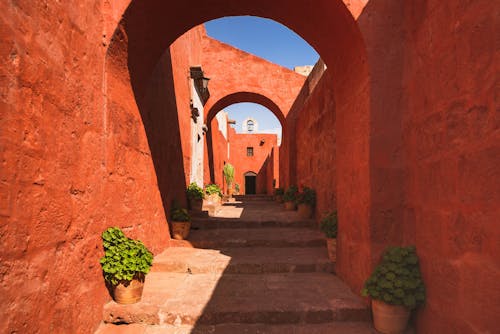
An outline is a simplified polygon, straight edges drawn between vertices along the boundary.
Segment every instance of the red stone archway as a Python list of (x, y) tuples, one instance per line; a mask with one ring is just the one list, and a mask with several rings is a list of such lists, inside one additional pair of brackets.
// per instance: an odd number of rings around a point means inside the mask
[(214, 116), (211, 112), (223, 105), (222, 108), (234, 103), (243, 102), (253, 102), (261, 104), (271, 110), (284, 127), (284, 121), (290, 109), (305, 81), (305, 77), (289, 69), (233, 47), (206, 36), (203, 40), (203, 49), (202, 60), (204, 72), (210, 79), (209, 86), (211, 95), (205, 107), (207, 123)]
[(259, 104), (265, 107), (271, 111), (277, 118), (281, 124), (282, 128), (284, 129), (286, 114), (274, 101), (267, 97), (258, 93), (250, 92), (238, 92), (227, 95), (213, 103), (207, 111), (207, 115), (206, 120), (208, 125), (217, 114), (220, 111), (229, 106), (233, 104), (245, 102), (249, 102)]
[[(370, 214), (370, 94), (368, 61), (363, 37), (351, 13), (342, 0), (321, 0), (312, 5), (308, 1), (290, 6), (289, 1), (280, 0), (271, 2), (264, 0), (237, 3), (229, 0), (220, 0), (215, 4), (200, 0), (188, 2), (166, 2), (159, 0), (144, 2), (132, 1), (126, 10), (109, 47), (108, 58), (110, 63), (128, 67), (130, 77), (118, 80), (124, 85), (121, 95), (128, 89), (130, 99), (140, 105), (150, 89), (150, 77), (165, 51), (183, 33), (204, 22), (221, 17), (237, 15), (253, 15), (272, 19), (285, 25), (295, 31), (314, 47), (327, 65), (334, 79), (329, 83), (333, 88), (337, 126), (337, 147), (336, 151), (338, 182), (336, 191), (342, 193), (337, 203), (340, 221), (345, 222), (343, 238), (339, 243), (338, 272), (354, 289), (359, 289), (371, 269), (372, 261), (369, 218)], [(355, 273), (350, 267), (352, 263), (358, 263)], [(208, 106), (215, 102), (208, 100)]]

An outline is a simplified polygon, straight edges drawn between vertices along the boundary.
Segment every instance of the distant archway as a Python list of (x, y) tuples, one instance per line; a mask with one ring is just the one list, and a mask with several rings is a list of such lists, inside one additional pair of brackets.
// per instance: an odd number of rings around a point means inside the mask
[(270, 98), (255, 92), (238, 92), (225, 96), (217, 101), (208, 109), (207, 116), (207, 124), (209, 124), (217, 114), (219, 112), (230, 105), (242, 102), (250, 102), (262, 105), (271, 111), (278, 119), (283, 129), (284, 128), (285, 122), (285, 114), (275, 102)]
[[(116, 30), (107, 52), (107, 67), (117, 68), (117, 77), (108, 70), (107, 87), (112, 87), (123, 106), (122, 112), (140, 114), (135, 108), (143, 103), (145, 97), (151, 90), (151, 76), (160, 59), (168, 50), (169, 45), (184, 33), (204, 22), (226, 16), (250, 15), (272, 19), (292, 29), (313, 46), (327, 65), (332, 79), (328, 83), (332, 89), (335, 101), (336, 131), (337, 192), (342, 193), (338, 201), (339, 221), (344, 222), (342, 237), (339, 241), (338, 273), (347, 279), (351, 286), (358, 289), (371, 269), (372, 259), (370, 213), (371, 205), (370, 168), (370, 145), (371, 131), (369, 62), (363, 36), (352, 14), (342, 0), (318, 0), (313, 4), (303, 1), (291, 6), (286, 0), (239, 2), (221, 0), (216, 4), (202, 0), (165, 2), (161, 0), (142, 1), (136, 0), (125, 0), (113, 4), (113, 17), (123, 17)], [(355, 273), (350, 268), (350, 262), (359, 264)], [(207, 100), (207, 110), (216, 101)], [(217, 68), (223, 72), (225, 64), (219, 63)], [(125, 9), (122, 16), (117, 8)], [(127, 70), (128, 77), (121, 76)]]

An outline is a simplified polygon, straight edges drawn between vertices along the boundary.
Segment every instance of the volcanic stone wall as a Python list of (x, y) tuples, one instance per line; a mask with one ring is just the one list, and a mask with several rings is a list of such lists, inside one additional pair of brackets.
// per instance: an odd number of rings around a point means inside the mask
[[(359, 275), (365, 266), (373, 267), (378, 261), (382, 250), (390, 244), (416, 244), (427, 289), (427, 303), (417, 314), (417, 331), (424, 333), (465, 333), (494, 332), (496, 328), (496, 315), (500, 310), (500, 290), (497, 283), (500, 278), (500, 231), (498, 224), (500, 213), (500, 120), (495, 88), (498, 84), (495, 56), (498, 51), (498, 42), (494, 36), (497, 9), (488, 0), (465, 3), (436, 1), (416, 2), (392, 2), (370, 1), (360, 14), (358, 22), (365, 39), (370, 67), (370, 212), (369, 225), (365, 227), (353, 221), (340, 221), (338, 273), (356, 289), (362, 279)], [(318, 211), (325, 205), (325, 191), (335, 189), (335, 180), (317, 183), (324, 170), (323, 161), (329, 161), (336, 168), (355, 157), (357, 152), (351, 152), (351, 157), (334, 153), (341, 139), (356, 141), (360, 133), (355, 128), (347, 129), (336, 119), (335, 92), (328, 89), (336, 84), (334, 74), (327, 71), (311, 93), (307, 82), (289, 114), (282, 158), (290, 162), (290, 170), (280, 174), (291, 183), (317, 186), (318, 194)], [(358, 262), (343, 262), (344, 255), (367, 248), (371, 256)], [(350, 175), (337, 173), (336, 199), (344, 201), (345, 188), (337, 183)], [(340, 205), (341, 209), (356, 210), (355, 206), (345, 203)], [(323, 176), (328, 181), (330, 174), (326, 172)], [(331, 74), (331, 84), (325, 84)]]
[(406, 237), (416, 243), (427, 288), (428, 300), (418, 319), (418, 329), (424, 333), (492, 333), (498, 330), (497, 316), (500, 312), (500, 224), (500, 110), (498, 98), (498, 28), (499, 6), (491, 1), (429, 1), (413, 2), (406, 7), (404, 25), (407, 32), (402, 82), (404, 91), (403, 108), (403, 136), (406, 155)]

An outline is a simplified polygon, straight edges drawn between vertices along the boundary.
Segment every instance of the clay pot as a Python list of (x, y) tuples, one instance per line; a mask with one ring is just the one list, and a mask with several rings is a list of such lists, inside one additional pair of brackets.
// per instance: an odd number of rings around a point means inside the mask
[(327, 238), (326, 240), (327, 244), (328, 254), (329, 258), (332, 262), (336, 262), (336, 246), (337, 242), (336, 238)]
[(179, 240), (183, 240), (187, 238), (189, 234), (191, 225), (191, 222), (180, 222), (174, 221), (170, 224), (172, 224), (172, 235), (174, 239)]
[(137, 279), (133, 279), (127, 286), (121, 283), (115, 286), (111, 286), (111, 293), (114, 301), (120, 304), (131, 304), (139, 302), (141, 299), (144, 285), (144, 281), (141, 281)]
[(372, 299), (372, 307), (374, 326), (376, 330), (384, 334), (398, 334), (403, 333), (407, 326), (408, 321), (410, 316), (410, 310), (404, 306), (396, 305), (391, 305), (381, 301)]
[(283, 203), (283, 196), (281, 195), (276, 195), (275, 198), (276, 202), (281, 203)]
[(295, 210), (296, 208), (296, 206), (294, 202), (292, 201), (287, 201), (285, 202), (284, 203), (285, 209), (288, 210)]
[(211, 194), (213, 195), (208, 195), (206, 196), (206, 200), (208, 205), (220, 205), (221, 203), (221, 197), (217, 194)]
[(312, 208), (310, 205), (301, 203), (303, 204), (298, 204), (298, 214), (300, 218), (305, 219), (309, 218), (312, 216), (313, 212)]
[(229, 188), (227, 192), (229, 197), (232, 197), (233, 195), (233, 189), (231, 188)]
[(202, 207), (203, 201), (202, 199), (189, 199), (189, 203), (190, 209), (194, 212), (200, 212), (202, 211)]

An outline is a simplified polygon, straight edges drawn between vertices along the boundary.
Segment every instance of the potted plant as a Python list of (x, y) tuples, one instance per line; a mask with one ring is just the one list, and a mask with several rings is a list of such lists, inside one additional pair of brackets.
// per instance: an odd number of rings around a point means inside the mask
[(200, 187), (194, 182), (188, 186), (186, 193), (187, 191), (187, 195), (189, 202), (189, 206), (192, 211), (197, 212), (201, 212), (202, 210), (203, 198), (203, 189)]
[(276, 202), (281, 203), (283, 203), (284, 188), (275, 188), (274, 191), (274, 195)]
[(240, 189), (240, 185), (237, 183), (235, 183), (235, 194), (238, 195), (239, 195)]
[(380, 263), (367, 280), (362, 291), (362, 296), (368, 296), (372, 298), (372, 307), (374, 326), (379, 332), (388, 334), (397, 333), (402, 333), (405, 329), (407, 325), (411, 310), (425, 302), (425, 287), (420, 273), (418, 257), (414, 246), (407, 247), (389, 247), (385, 252)]
[(332, 262), (336, 262), (336, 246), (337, 242), (336, 241), (338, 229), (338, 222), (337, 211), (335, 210), (326, 215), (320, 222), (320, 229), (325, 233), (327, 244), (328, 253), (329, 257)]
[(302, 192), (300, 192), (297, 196), (298, 213), (300, 218), (306, 219), (311, 217), (313, 213), (313, 209), (316, 204), (316, 193), (313, 189), (308, 187), (304, 187)]
[(171, 225), (172, 227), (172, 234), (173, 238), (179, 240), (183, 240), (187, 238), (189, 234), (191, 225), (191, 221), (189, 214), (187, 210), (183, 208), (174, 208), (171, 215), (172, 221)]
[(110, 227), (101, 234), (105, 254), (100, 260), (106, 285), (112, 297), (117, 303), (124, 304), (130, 304), (135, 303), (141, 300), (145, 277), (152, 265), (153, 255), (144, 245), (141, 241), (128, 238), (124, 234), (119, 227)]
[(234, 168), (231, 164), (227, 163), (224, 166), (223, 170), (223, 174), (226, 181), (227, 187), (227, 193), (229, 197), (232, 197), (233, 190), (232, 189), (232, 184), (234, 180)]
[(296, 199), (298, 191), (298, 190), (297, 186), (291, 185), (285, 192), (283, 198), (286, 211), (287, 210), (295, 210), (296, 208)]
[(215, 205), (221, 204), (222, 192), (219, 186), (215, 184), (210, 184), (205, 187), (205, 190), (206, 198), (209, 203), (210, 204)]

